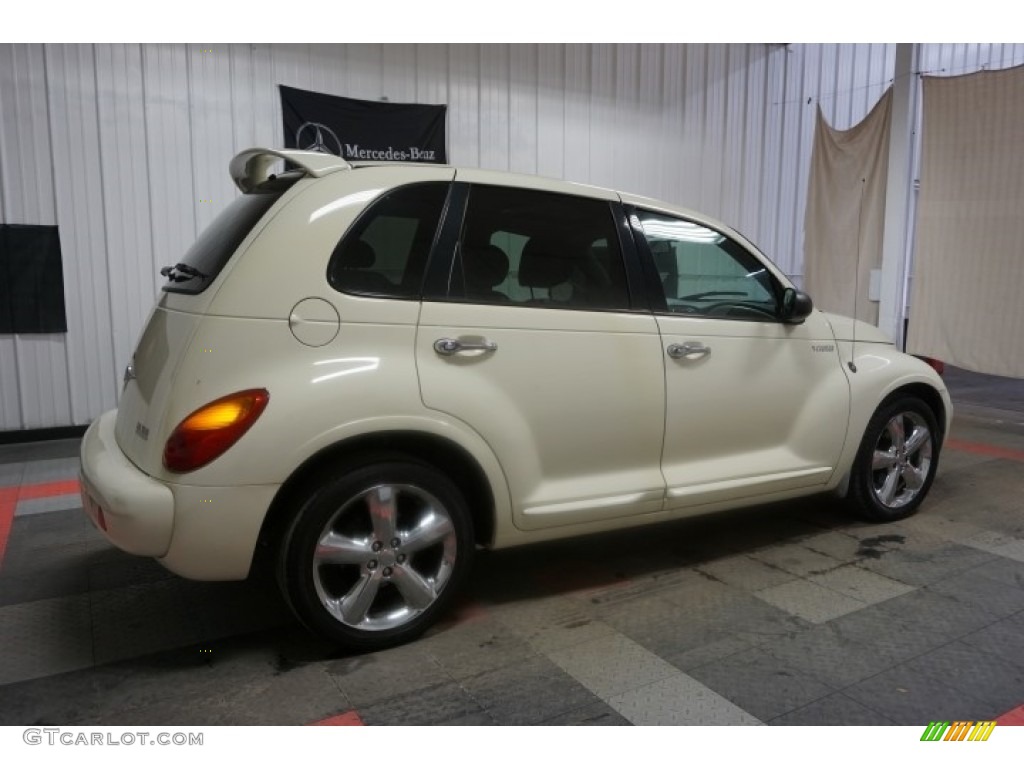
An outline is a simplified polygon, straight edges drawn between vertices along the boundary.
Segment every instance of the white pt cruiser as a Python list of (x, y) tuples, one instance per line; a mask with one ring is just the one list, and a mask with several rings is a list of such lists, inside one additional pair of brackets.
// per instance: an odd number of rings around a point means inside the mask
[[(929, 489), (953, 411), (943, 382), (927, 364), (899, 352), (873, 327), (819, 311), (755, 246), (729, 227), (692, 212), (641, 197), (541, 178), (431, 165), (352, 165), (333, 155), (252, 148), (233, 158), (229, 170), (242, 192), (173, 268), (126, 371), (120, 406), (91, 424), (81, 448), (83, 504), (112, 543), (194, 580), (239, 580), (270, 567), (298, 618), (313, 630), (352, 649), (376, 649), (415, 638), (442, 614), (466, 579), (476, 547), (499, 548), (649, 523), (833, 490), (865, 518), (891, 521), (915, 512)], [(292, 170), (270, 172), (283, 159)]]

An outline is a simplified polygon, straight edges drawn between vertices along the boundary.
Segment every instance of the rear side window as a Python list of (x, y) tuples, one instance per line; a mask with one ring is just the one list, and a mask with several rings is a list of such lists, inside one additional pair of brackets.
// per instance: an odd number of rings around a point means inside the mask
[(334, 289), (349, 293), (395, 298), (419, 298), (425, 268), (443, 210), (450, 184), (445, 181), (410, 185), (396, 189), (376, 201), (360, 217), (335, 248), (328, 266), (328, 281)]
[(629, 307), (626, 273), (609, 204), (605, 201), (526, 189), (473, 186), (449, 287), (449, 298), (479, 303), (497, 303), (539, 307), (596, 310), (623, 310)]
[(198, 294), (211, 284), (248, 234), (286, 190), (301, 177), (301, 173), (278, 176), (238, 197), (203, 231), (198, 239), (168, 274), (168, 282), (163, 287), (163, 291), (192, 294)]

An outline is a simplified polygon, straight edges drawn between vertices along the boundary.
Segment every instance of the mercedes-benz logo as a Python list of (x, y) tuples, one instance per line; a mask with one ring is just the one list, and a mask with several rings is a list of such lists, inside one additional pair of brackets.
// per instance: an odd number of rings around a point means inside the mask
[(332, 129), (322, 123), (310, 122), (304, 122), (296, 132), (296, 146), (301, 149), (342, 156), (342, 149), (340, 141)]

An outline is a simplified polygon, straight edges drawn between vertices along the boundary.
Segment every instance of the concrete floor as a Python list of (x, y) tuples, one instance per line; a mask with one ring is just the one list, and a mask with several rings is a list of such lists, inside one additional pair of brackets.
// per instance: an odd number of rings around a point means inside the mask
[(0, 580), (0, 725), (427, 724), (926, 724), (934, 720), (1019, 720), (1024, 693), (1024, 382), (988, 380), (954, 371), (948, 379), (960, 409), (931, 494), (918, 516), (892, 526), (866, 525), (850, 520), (828, 496), (573, 541), (481, 555), (469, 595), (451, 619), (414, 644), (372, 655), (336, 655), (294, 623), (274, 591), (249, 584), (210, 584), (181, 581), (151, 561), (123, 554), (109, 546), (82, 514), (75, 485), (76, 441), (0, 447)]

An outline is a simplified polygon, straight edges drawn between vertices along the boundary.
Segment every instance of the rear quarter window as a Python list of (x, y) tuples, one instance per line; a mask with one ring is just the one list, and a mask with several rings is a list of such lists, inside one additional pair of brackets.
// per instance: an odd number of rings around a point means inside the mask
[(328, 281), (335, 290), (364, 295), (395, 298), (416, 298), (420, 296), (425, 268), (436, 234), (450, 186), (449, 182), (427, 182), (398, 187), (371, 204), (340, 241), (333, 253), (328, 266)]

